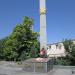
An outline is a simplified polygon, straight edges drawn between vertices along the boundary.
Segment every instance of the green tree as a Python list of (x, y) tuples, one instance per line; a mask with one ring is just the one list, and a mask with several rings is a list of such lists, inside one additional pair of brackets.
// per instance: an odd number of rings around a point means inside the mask
[[(36, 53), (37, 52), (40, 50), (38, 50), (39, 48), (39, 43), (37, 39), (38, 35), (38, 33), (33, 31), (32, 29), (33, 23), (33, 19), (32, 19), (28, 17), (24, 17), (23, 23), (21, 24), (16, 25), (16, 26), (13, 31), (11, 35), (10, 35), (8, 39), (5, 43), (4, 53), (6, 57), (5, 59), (10, 60), (23, 60), (27, 58), (32, 57), (32, 52), (31, 54), (32, 48), (33, 46)], [(37, 47), (37, 51), (36, 50)], [(37, 54), (38, 56), (38, 53)]]
[(64, 46), (66, 55), (65, 60), (68, 62), (66, 63), (70, 63), (67, 65), (75, 65), (75, 43), (71, 40), (66, 40), (63, 42)]
[(5, 38), (0, 40), (0, 59), (3, 60), (4, 58), (4, 48), (5, 44), (4, 44), (8, 38), (9, 37), (5, 37)]

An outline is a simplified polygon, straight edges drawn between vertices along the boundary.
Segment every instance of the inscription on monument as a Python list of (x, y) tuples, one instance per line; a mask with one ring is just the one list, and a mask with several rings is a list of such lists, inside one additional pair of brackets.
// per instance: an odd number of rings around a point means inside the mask
[(44, 63), (35, 63), (35, 71), (38, 72), (45, 72), (46, 71), (45, 67), (46, 69), (46, 64)]
[(29, 64), (25, 64), (24, 67), (27, 68), (31, 68), (31, 65)]
[(33, 63), (25, 63), (24, 65), (24, 69), (22, 69), (28, 72), (33, 72), (34, 71), (34, 67)]
[(41, 63), (42, 64), (38, 63), (36, 64), (36, 68), (42, 69), (43, 67), (44, 69), (44, 65)]

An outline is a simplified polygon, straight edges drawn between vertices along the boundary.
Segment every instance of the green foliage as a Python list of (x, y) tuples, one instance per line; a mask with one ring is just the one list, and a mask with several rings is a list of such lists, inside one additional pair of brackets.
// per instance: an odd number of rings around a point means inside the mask
[[(65, 65), (70, 65), (75, 66), (75, 43), (71, 40), (65, 40), (63, 43), (65, 50), (65, 52), (66, 56), (61, 58), (59, 58), (57, 59), (58, 63), (58, 64)], [(62, 59), (62, 60), (61, 61), (61, 59)]]
[(75, 43), (71, 40), (65, 40), (67, 41), (63, 42), (66, 52), (66, 58), (64, 58), (70, 62), (69, 66), (70, 65), (75, 65)]
[(4, 58), (4, 49), (5, 43), (8, 38), (7, 36), (6, 38), (5, 38), (1, 40), (0, 41), (0, 60), (3, 60)]
[(8, 41), (7, 39), (6, 42), (4, 44), (4, 49), (3, 47), (4, 54), (4, 58), (7, 60), (24, 60), (28, 58), (33, 57), (33, 56), (31, 55), (35, 55), (34, 57), (36, 57), (36, 55), (34, 54), (32, 52), (32, 47), (34, 47), (33, 51), (34, 50), (37, 54), (38, 57), (39, 54), (38, 53), (39, 49), (38, 51), (39, 47), (39, 43), (37, 39), (38, 35), (38, 33), (33, 31), (32, 28), (33, 24), (33, 20), (28, 17), (24, 17), (23, 23), (21, 24), (16, 25), (16, 26), (13, 30), (12, 34), (8, 37)]
[(69, 66), (71, 62), (68, 60), (64, 58), (66, 57), (61, 57), (56, 59), (56, 64), (59, 65)]

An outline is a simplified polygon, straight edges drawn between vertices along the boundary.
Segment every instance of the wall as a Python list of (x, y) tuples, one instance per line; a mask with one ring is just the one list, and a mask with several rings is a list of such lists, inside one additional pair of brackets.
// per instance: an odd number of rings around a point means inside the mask
[(47, 51), (47, 55), (50, 57), (60, 57), (65, 56), (65, 50), (63, 44), (64, 43), (57, 43), (49, 45), (48, 44)]

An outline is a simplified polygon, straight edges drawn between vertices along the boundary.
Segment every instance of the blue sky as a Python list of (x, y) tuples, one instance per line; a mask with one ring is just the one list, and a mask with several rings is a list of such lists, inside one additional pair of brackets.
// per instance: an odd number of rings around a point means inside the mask
[[(75, 0), (46, 0), (47, 14), (47, 43), (53, 43), (62, 41), (64, 39), (75, 39)], [(0, 0), (0, 39), (1, 39), (9, 35), (10, 35), (13, 30), (13, 29), (16, 25), (17, 24), (22, 23), (23, 18), (24, 16), (28, 16), (34, 19), (34, 30), (38, 32), (39, 32), (40, 28), (40, 22), (39, 7), (39, 0)]]

